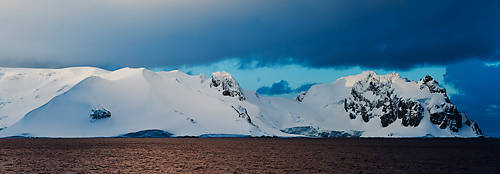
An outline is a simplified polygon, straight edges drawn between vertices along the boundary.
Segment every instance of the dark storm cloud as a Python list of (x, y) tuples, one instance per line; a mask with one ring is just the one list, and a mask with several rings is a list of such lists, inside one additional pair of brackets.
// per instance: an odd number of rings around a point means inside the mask
[(242, 62), (244, 67), (254, 60), (258, 60), (258, 66), (297, 63), (314, 67), (332, 67), (358, 65), (374, 68), (408, 68), (416, 65), (429, 64), (445, 64), (468, 58), (487, 60), (499, 60), (499, 41), (500, 1), (489, 0), (477, 1), (446, 0), (440, 1), (301, 1), (297, 0), (253, 1), (112, 1), (68, 1), (0, 1), (0, 66), (58, 67), (63, 66), (88, 65), (107, 67), (134, 66), (174, 66), (210, 63), (224, 59), (238, 57)]
[(474, 119), (477, 120), (481, 127), (490, 132), (496, 132), (497, 136), (500, 136), (500, 128), (497, 123), (500, 123), (500, 76), (500, 66), (487, 66), (482, 62), (475, 60), (470, 60), (448, 66), (446, 69), (446, 73), (444, 77), (445, 83), (453, 85), (458, 90), (460, 94), (451, 96), (452, 101), (457, 105), (457, 107), (465, 112)]
[(268, 95), (280, 95), (285, 94), (296, 93), (309, 90), (310, 87), (316, 83), (310, 83), (302, 85), (297, 88), (293, 89), (290, 87), (288, 82), (284, 80), (281, 80), (281, 81), (274, 83), (269, 87), (267, 86), (260, 87), (256, 92), (259, 94)]

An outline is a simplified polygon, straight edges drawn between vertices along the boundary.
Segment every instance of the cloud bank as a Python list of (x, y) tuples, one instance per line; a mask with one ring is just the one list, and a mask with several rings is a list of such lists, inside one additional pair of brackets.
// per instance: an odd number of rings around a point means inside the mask
[(285, 94), (298, 93), (304, 91), (308, 91), (311, 86), (317, 84), (315, 83), (310, 83), (304, 84), (294, 89), (290, 87), (288, 81), (284, 80), (281, 80), (281, 81), (274, 83), (269, 87), (270, 86), (265, 86), (261, 87), (255, 91), (259, 94), (268, 95), (280, 95)]
[(353, 65), (374, 68), (393, 68), (404, 69), (420, 65), (441, 65), (471, 58), (490, 61), (500, 60), (499, 32), (500, 28), (500, 1), (488, 0), (477, 2), (456, 0), (432, 1), (401, 1), (397, 0), (381, 1), (301, 1), (297, 0), (253, 1), (231, 1), (227, 0), (215, 1), (145, 1), (113, 0), (65, 1), (61, 0), (47, 1), (0, 1), (0, 66), (23, 67), (61, 67), (87, 65), (103, 67), (142, 66), (150, 67), (165, 66), (195, 65), (215, 62), (230, 58), (238, 58), (244, 64), (257, 60), (257, 67), (280, 64), (300, 64), (312, 67), (340, 67)]

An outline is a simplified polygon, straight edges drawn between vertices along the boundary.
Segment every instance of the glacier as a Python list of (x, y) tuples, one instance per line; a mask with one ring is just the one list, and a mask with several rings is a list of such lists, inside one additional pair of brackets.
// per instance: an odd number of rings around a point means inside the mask
[(270, 136), (287, 137), (472, 137), (484, 136), (478, 124), (459, 111), (448, 97), (445, 90), (432, 77), (427, 76), (418, 81), (409, 81), (396, 73), (381, 75), (368, 71), (355, 75), (340, 78), (331, 83), (314, 85), (307, 91), (301, 93), (295, 98), (260, 96), (254, 91), (242, 89), (236, 79), (226, 72), (215, 72), (209, 77), (202, 75), (189, 75), (176, 70), (156, 72), (143, 68), (126, 68), (110, 71), (92, 67), (74, 67), (58, 69), (0, 68), (0, 137), (28, 136), (33, 137), (141, 137), (151, 135), (163, 137), (177, 136), (220, 137)]

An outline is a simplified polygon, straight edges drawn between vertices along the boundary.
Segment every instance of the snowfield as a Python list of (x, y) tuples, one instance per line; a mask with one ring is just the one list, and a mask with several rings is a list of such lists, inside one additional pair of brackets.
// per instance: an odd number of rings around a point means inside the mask
[(314, 85), (308, 91), (300, 93), (296, 98), (286, 98), (259, 96), (255, 92), (241, 89), (236, 79), (226, 72), (217, 72), (208, 77), (201, 75), (188, 75), (179, 71), (155, 72), (142, 68), (124, 68), (113, 72), (91, 67), (74, 67), (76, 68), (53, 69), (0, 68), (0, 137), (22, 136), (45, 137), (111, 137), (140, 134), (142, 136), (150, 134), (159, 134), (171, 136), (193, 136), (210, 137), (227, 136), (231, 137), (250, 136), (276, 136), (285, 137), (296, 136), (319, 137), (474, 137), (483, 135), (477, 124), (458, 111), (448, 98), (444, 89), (429, 76), (417, 82), (404, 80), (398, 74), (378, 75), (373, 72), (368, 71), (358, 75), (340, 78), (332, 83)]

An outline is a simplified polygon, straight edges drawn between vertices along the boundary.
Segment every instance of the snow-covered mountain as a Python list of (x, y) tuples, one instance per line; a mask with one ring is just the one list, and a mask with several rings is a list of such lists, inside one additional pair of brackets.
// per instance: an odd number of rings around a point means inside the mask
[(295, 98), (284, 98), (259, 96), (255, 92), (241, 89), (236, 79), (226, 72), (217, 72), (208, 77), (201, 75), (188, 75), (179, 71), (154, 72), (141, 68), (137, 69), (127, 68), (111, 71), (87, 67), (60, 69), (36, 69), (0, 68), (0, 129), (0, 137), (19, 136), (58, 137), (104, 137), (155, 134), (174, 136), (300, 136), (323, 137), (421, 137), (425, 136), (446, 137), (476, 137), (482, 134), (476, 123), (468, 118), (455, 107), (446, 94), (446, 90), (429, 76), (417, 82), (404, 80), (398, 74), (378, 75), (368, 71), (358, 75), (341, 78), (330, 84), (315, 85)]
[(97, 75), (110, 72), (98, 68), (82, 67), (74, 67), (76, 68), (54, 69), (41, 69), (19, 68), (0, 68), (0, 129), (4, 128), (13, 124), (22, 119), (24, 115), (30, 111), (39, 107), (46, 103), (54, 97), (64, 93), (76, 84), (86, 78), (93, 75)]

